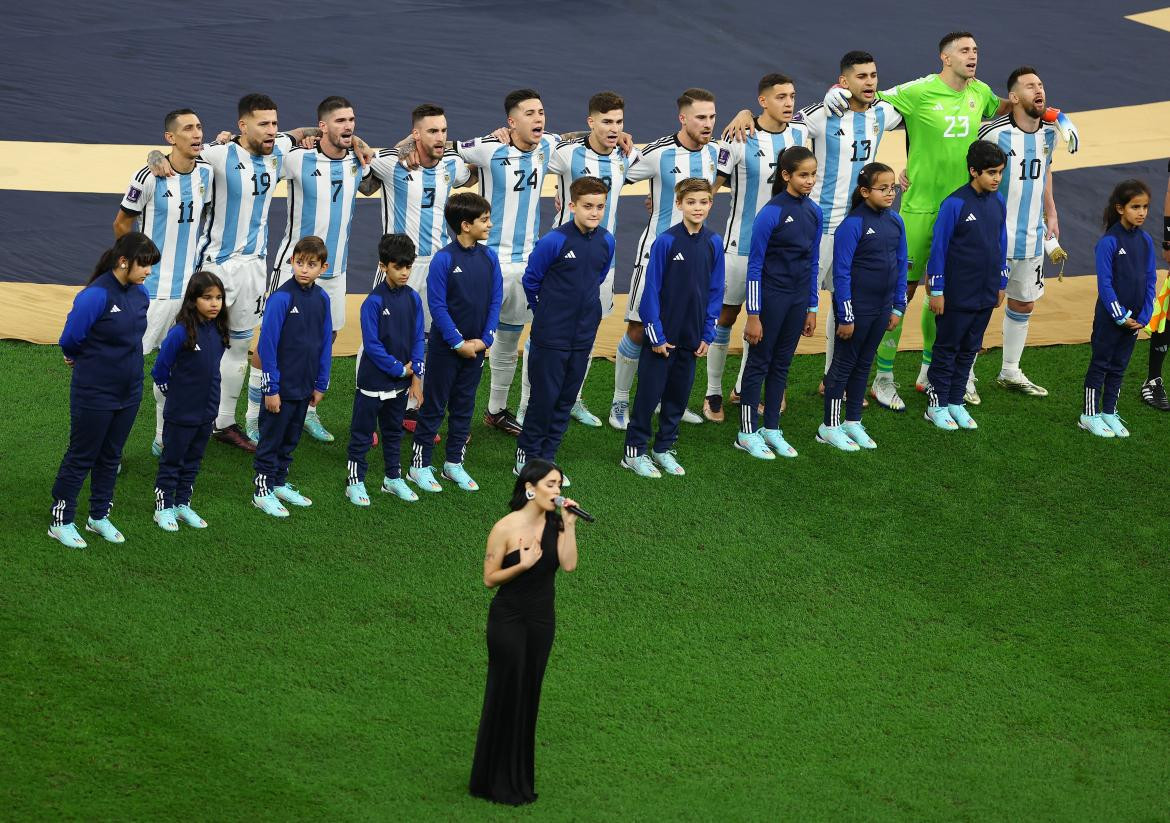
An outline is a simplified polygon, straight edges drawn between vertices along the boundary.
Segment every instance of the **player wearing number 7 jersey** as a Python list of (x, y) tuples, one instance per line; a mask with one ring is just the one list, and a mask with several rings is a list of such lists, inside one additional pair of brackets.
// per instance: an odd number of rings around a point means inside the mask
[(1047, 396), (1047, 390), (1031, 382), (1020, 369), (1020, 359), (1026, 343), (1029, 319), (1037, 300), (1044, 295), (1043, 260), (1046, 241), (1058, 240), (1059, 230), (1053, 193), (1051, 163), (1057, 140), (1057, 129), (1042, 120), (1046, 107), (1043, 83), (1033, 67), (1023, 66), (1012, 72), (1007, 85), (1012, 108), (1009, 113), (983, 125), (978, 138), (995, 144), (1006, 154), (1007, 162), (999, 192), (1006, 204), (1007, 250), (1009, 279), (1006, 291), (1007, 302), (1003, 323), (1003, 365), (996, 382), (1002, 387), (1034, 396)]
[[(153, 265), (144, 285), (150, 297), (146, 331), (142, 341), (143, 353), (148, 353), (159, 346), (173, 323), (195, 265), (200, 219), (212, 195), (212, 168), (197, 157), (203, 149), (203, 129), (199, 117), (190, 109), (178, 109), (167, 114), (164, 123), (164, 138), (173, 147), (168, 159), (176, 174), (169, 177), (154, 177), (149, 165), (139, 169), (131, 179), (113, 226), (115, 240), (132, 231), (141, 217), (141, 231), (154, 242), (162, 257)], [(165, 397), (156, 385), (156, 427), (152, 450), (161, 455), (163, 422), (162, 413)]]

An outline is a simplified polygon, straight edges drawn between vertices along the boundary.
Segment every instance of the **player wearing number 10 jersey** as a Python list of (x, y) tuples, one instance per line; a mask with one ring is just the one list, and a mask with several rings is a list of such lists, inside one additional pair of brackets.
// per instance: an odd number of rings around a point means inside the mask
[(997, 382), (1000, 386), (1032, 396), (1047, 396), (1047, 390), (1031, 382), (1020, 369), (1020, 360), (1027, 340), (1028, 322), (1036, 301), (1044, 295), (1043, 262), (1045, 239), (1058, 237), (1057, 214), (1053, 195), (1051, 163), (1058, 136), (1056, 128), (1042, 120), (1046, 107), (1044, 87), (1035, 69), (1024, 65), (1012, 72), (1007, 83), (1011, 112), (984, 125), (979, 134), (980, 139), (994, 143), (1006, 154), (1007, 162), (999, 192), (1006, 204), (1007, 248), (1009, 279), (1006, 291), (1007, 302), (1003, 323), (1003, 364)]

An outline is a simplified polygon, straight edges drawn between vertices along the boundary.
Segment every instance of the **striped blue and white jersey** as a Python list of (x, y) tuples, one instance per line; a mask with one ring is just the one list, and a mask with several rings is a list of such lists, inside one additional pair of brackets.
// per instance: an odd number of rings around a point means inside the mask
[(249, 256), (263, 258), (267, 256), (268, 211), (277, 183), (285, 176), (283, 158), (294, 146), (294, 140), (287, 134), (278, 133), (273, 152), (267, 156), (253, 155), (235, 140), (225, 144), (215, 144), (205, 147), (200, 157), (212, 166), (213, 174), (213, 198), (202, 236), (199, 260), (221, 263), (230, 258)]
[(420, 167), (412, 170), (401, 166), (397, 149), (382, 149), (371, 163), (371, 171), (382, 183), (382, 233), (399, 233), (407, 235), (415, 242), (418, 257), (429, 257), (450, 242), (444, 211), (451, 192), (467, 183), (471, 173), (469, 166), (454, 150), (448, 149), (433, 168)]
[(292, 271), (289, 257), (296, 243), (303, 237), (316, 236), (324, 240), (328, 251), (328, 267), (321, 277), (328, 280), (346, 273), (350, 234), (359, 185), (370, 169), (363, 169), (356, 155), (350, 149), (339, 159), (330, 158), (318, 148), (294, 148), (284, 156), (284, 176), (287, 181), (288, 219), (284, 235), (280, 245), (275, 268), (283, 275), (291, 276)]
[(847, 111), (843, 116), (832, 115), (821, 102), (804, 108), (796, 116), (804, 127), (818, 164), (818, 176), (810, 197), (821, 209), (824, 216), (823, 234), (832, 234), (850, 210), (852, 192), (856, 186), (856, 178), (862, 167), (875, 160), (883, 134), (902, 123), (902, 116), (887, 102), (879, 101), (864, 112)]
[(560, 136), (544, 132), (537, 146), (526, 152), (490, 136), (457, 143), (457, 152), (464, 161), (479, 168), (480, 193), (491, 203), (493, 226), (486, 244), (496, 252), (501, 263), (524, 263), (539, 236), (539, 202), (545, 174)]
[(732, 204), (724, 237), (725, 253), (747, 257), (750, 251), (752, 227), (758, 210), (770, 201), (778, 154), (788, 147), (807, 145), (805, 128), (798, 123), (791, 124), (781, 132), (772, 132), (761, 129), (757, 120), (755, 133), (745, 141), (731, 141), (719, 151), (718, 174), (730, 178)]
[(629, 170), (641, 157), (641, 152), (636, 147), (628, 157), (619, 146), (608, 154), (598, 154), (587, 144), (588, 135), (571, 140), (560, 142), (556, 147), (549, 166), (549, 173), (556, 175), (560, 193), (561, 207), (556, 214), (554, 225), (559, 226), (573, 220), (569, 205), (569, 192), (572, 182), (581, 177), (592, 176), (601, 179), (610, 190), (601, 224), (611, 235), (615, 233), (619, 198)]
[(1044, 216), (1044, 196), (1047, 177), (1058, 136), (1054, 125), (1045, 123), (1034, 133), (1028, 133), (1015, 124), (1010, 113), (994, 119), (983, 125), (979, 132), (979, 138), (997, 144), (1008, 158), (998, 193), (1005, 201), (1009, 259), (1026, 259), (1042, 255), (1046, 230)]
[(712, 141), (694, 151), (682, 146), (674, 132), (642, 147), (640, 159), (631, 165), (626, 176), (626, 182), (650, 181), (651, 212), (649, 221), (640, 238), (634, 265), (639, 265), (656, 237), (683, 219), (675, 204), (674, 188), (677, 183), (689, 177), (699, 177), (714, 183), (721, 151), (728, 151), (720, 142)]
[(200, 218), (211, 199), (213, 190), (211, 165), (197, 159), (193, 170), (186, 174), (177, 173), (167, 178), (156, 177), (146, 165), (133, 175), (121, 203), (121, 210), (140, 215), (141, 231), (153, 241), (161, 253), (161, 260), (153, 266), (144, 284), (151, 299), (181, 299), (187, 282), (195, 269), (198, 247)]

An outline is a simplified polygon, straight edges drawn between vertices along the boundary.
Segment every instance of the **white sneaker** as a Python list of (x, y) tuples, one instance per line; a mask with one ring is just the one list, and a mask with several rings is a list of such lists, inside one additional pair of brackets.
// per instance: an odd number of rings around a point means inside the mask
[(684, 423), (693, 424), (700, 424), (704, 422), (704, 418), (699, 414), (686, 407), (680, 420)]
[(877, 403), (881, 406), (895, 412), (905, 412), (906, 408), (905, 403), (898, 393), (898, 384), (893, 381), (891, 377), (883, 377), (883, 374), (887, 375), (890, 373), (879, 373), (873, 383), (870, 393)]
[(626, 430), (628, 426), (629, 403), (624, 401), (612, 402), (609, 417), (609, 422), (610, 426), (618, 430)]
[(971, 405), (981, 405), (981, 398), (977, 390), (975, 385), (978, 379), (971, 373), (968, 378), (964, 395), (964, 402)]

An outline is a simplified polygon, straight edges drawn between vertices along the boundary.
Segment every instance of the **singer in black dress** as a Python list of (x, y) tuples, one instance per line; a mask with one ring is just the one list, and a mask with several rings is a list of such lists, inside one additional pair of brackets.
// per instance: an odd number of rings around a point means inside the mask
[(571, 573), (577, 564), (576, 516), (566, 509), (577, 504), (565, 499), (559, 512), (556, 499), (560, 494), (562, 473), (552, 462), (530, 459), (517, 478), (510, 506), (513, 511), (495, 524), (488, 538), (484, 567), (484, 585), (499, 588), (490, 606), (487, 625), (488, 675), (469, 787), (471, 795), (506, 804), (519, 805), (535, 801), (534, 756), (536, 727), (542, 681), (555, 634), (555, 575), (558, 568)]

